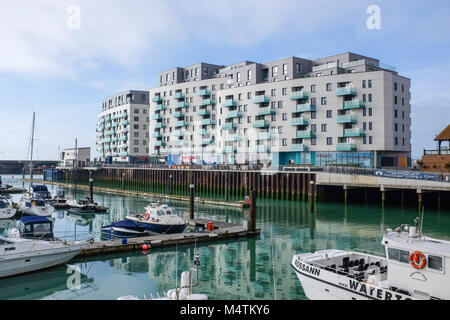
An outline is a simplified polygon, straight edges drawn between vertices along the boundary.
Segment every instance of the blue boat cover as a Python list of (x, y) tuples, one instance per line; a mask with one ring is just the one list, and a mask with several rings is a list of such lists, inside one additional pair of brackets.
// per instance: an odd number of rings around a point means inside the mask
[(32, 188), (34, 192), (48, 192), (48, 188), (44, 185), (32, 185)]
[(124, 220), (122, 221), (116, 222), (111, 224), (107, 226), (103, 226), (102, 228), (108, 228), (115, 227), (119, 228), (138, 229), (142, 229), (136, 222), (128, 220)]
[(45, 217), (35, 216), (25, 216), (20, 219), (21, 222), (25, 224), (32, 223), (39, 223), (50, 222), (52, 221)]

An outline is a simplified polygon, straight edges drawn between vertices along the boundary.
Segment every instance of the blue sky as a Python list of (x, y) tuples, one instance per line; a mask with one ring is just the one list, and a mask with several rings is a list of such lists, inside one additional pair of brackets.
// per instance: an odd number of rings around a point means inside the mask
[[(35, 156), (39, 159), (57, 159), (59, 148), (73, 147), (76, 136), (80, 146), (90, 146), (95, 150), (96, 122), (101, 100), (119, 91), (130, 89), (146, 90), (157, 85), (157, 72), (176, 66), (187, 66), (201, 61), (220, 64), (227, 64), (245, 60), (264, 62), (288, 56), (316, 58), (349, 51), (380, 59), (384, 63), (395, 66), (399, 74), (412, 79), (412, 129), (413, 157), (420, 157), (424, 148), (435, 148), (434, 137), (450, 123), (450, 36), (450, 1), (413, 2), (409, 1), (324, 1), (279, 0), (275, 1), (237, 0), (220, 1), (212, 0), (149, 0), (95, 0), (19, 0), (0, 2), (0, 159), (26, 159), (33, 110), (37, 115), (37, 150)], [(371, 4), (381, 8), (381, 30), (369, 30), (365, 24), (369, 16), (366, 11)], [(79, 28), (71, 29), (67, 26), (74, 16), (70, 8), (74, 5), (78, 6), (81, 18)]]

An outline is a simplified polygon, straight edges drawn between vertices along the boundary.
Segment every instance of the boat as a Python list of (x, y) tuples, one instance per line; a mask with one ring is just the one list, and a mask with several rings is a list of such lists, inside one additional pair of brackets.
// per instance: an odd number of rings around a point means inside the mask
[(0, 194), (0, 219), (10, 219), (14, 217), (16, 213), (17, 209), (17, 204), (11, 202), (11, 197), (9, 196), (1, 196)]
[(17, 224), (19, 233), (22, 238), (30, 239), (49, 240), (54, 240), (53, 227), (53, 222), (49, 219), (45, 217), (35, 216), (27, 216), (20, 219)]
[(138, 226), (143, 228), (148, 231), (160, 234), (167, 234), (182, 233), (186, 229), (187, 225), (182, 216), (174, 209), (165, 204), (161, 205), (155, 204), (157, 203), (153, 203), (145, 208), (146, 214), (137, 214), (127, 215), (125, 220), (136, 222)]
[(1, 176), (0, 177), (0, 191), (7, 191), (13, 188), (13, 186), (8, 184), (3, 184)]
[(46, 185), (37, 185), (39, 184), (33, 185), (34, 184), (30, 185), (29, 190), (22, 195), (22, 199), (28, 200), (32, 198), (40, 198), (44, 200), (49, 203), (51, 203), (53, 199), (51, 194), (48, 189)]
[(55, 210), (53, 206), (47, 202), (42, 198), (34, 197), (36, 198), (28, 198), (30, 199), (22, 198), (19, 204), (18, 211), (25, 215), (32, 215), (46, 217), (52, 216)]
[(450, 271), (445, 269), (450, 267), (450, 241), (442, 240), (424, 236), (419, 218), (415, 218), (415, 226), (403, 225), (393, 230), (388, 228), (383, 237), (382, 244), (385, 250), (385, 257), (360, 251), (349, 251), (333, 249), (295, 255), (291, 264), (308, 298), (313, 300), (442, 300), (450, 299)]
[(74, 242), (70, 243), (59, 241), (46, 241), (15, 238), (0, 237), (0, 278), (8, 277), (31, 272), (65, 264), (79, 253), (86, 245), (84, 242)]
[(92, 202), (89, 198), (83, 199), (77, 198), (75, 199), (71, 199), (66, 201), (66, 204), (72, 209), (68, 210), (71, 212), (82, 213), (89, 213), (106, 212), (108, 209), (104, 207), (100, 206), (96, 203)]
[(121, 220), (123, 221), (116, 222), (101, 228), (101, 234), (103, 239), (127, 238), (144, 237), (148, 236), (155, 235), (155, 233), (149, 231), (138, 223), (134, 221), (128, 220)]
[(52, 200), (53, 206), (58, 209), (64, 209), (69, 207), (67, 203), (67, 199), (65, 198), (65, 194), (64, 190), (59, 190), (58, 189), (57, 194)]

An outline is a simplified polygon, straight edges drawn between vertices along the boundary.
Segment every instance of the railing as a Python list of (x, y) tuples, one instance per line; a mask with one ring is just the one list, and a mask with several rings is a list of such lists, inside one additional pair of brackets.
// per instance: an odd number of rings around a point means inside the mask
[(450, 155), (450, 149), (441, 149), (440, 151), (438, 150), (424, 150), (424, 155)]

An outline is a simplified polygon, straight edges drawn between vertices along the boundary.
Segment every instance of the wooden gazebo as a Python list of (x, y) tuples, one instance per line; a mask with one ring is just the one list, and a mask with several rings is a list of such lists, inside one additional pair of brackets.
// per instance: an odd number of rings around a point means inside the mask
[(442, 149), (442, 142), (448, 141), (450, 145), (450, 125), (448, 125), (446, 129), (445, 129), (433, 140), (438, 141), (439, 147), (438, 153), (440, 156)]

